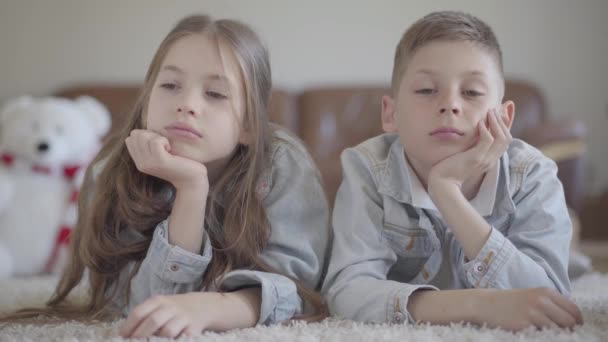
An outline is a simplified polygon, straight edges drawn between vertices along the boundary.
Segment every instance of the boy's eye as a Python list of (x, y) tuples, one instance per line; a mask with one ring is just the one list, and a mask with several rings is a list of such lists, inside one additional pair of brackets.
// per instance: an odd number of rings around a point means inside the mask
[(433, 94), (435, 91), (434, 89), (428, 88), (423, 88), (425, 89), (421, 89), (414, 91), (418, 94), (422, 94), (427, 95)]
[(467, 96), (472, 97), (482, 96), (484, 94), (475, 90), (467, 90), (463, 93)]
[(207, 91), (206, 94), (208, 96), (215, 99), (226, 99), (227, 97), (227, 96), (221, 93), (212, 91)]
[(175, 90), (177, 87), (178, 86), (174, 83), (164, 83), (160, 85), (160, 87), (169, 90)]

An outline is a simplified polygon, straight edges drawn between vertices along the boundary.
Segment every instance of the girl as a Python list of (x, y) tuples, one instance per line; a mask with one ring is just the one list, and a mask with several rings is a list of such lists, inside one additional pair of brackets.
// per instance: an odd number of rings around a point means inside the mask
[[(23, 310), (21, 316), (43, 313), (67, 317), (108, 317), (120, 311), (129, 314), (119, 333), (126, 337), (163, 336), (172, 337), (199, 333), (204, 330), (223, 330), (285, 321), (295, 316), (316, 320), (324, 316), (322, 300), (312, 289), (318, 286), (328, 237), (328, 207), (318, 172), (303, 146), (284, 132), (269, 125), (267, 115), (271, 78), (268, 53), (256, 34), (244, 24), (231, 20), (212, 21), (208, 16), (192, 16), (181, 20), (162, 42), (149, 67), (142, 92), (125, 127), (111, 137), (87, 172), (87, 183), (82, 192), (77, 227), (72, 237), (71, 260), (45, 310)], [(67, 296), (82, 280), (85, 270), (90, 284), (90, 297), (84, 306), (68, 305)]]

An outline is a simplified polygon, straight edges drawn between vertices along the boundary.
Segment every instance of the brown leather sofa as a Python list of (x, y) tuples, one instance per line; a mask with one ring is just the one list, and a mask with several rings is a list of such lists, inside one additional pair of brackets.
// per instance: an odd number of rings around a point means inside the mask
[[(381, 133), (380, 115), (382, 94), (388, 94), (388, 88), (380, 86), (350, 86), (307, 89), (297, 94), (292, 94), (279, 89), (274, 91), (271, 99), (270, 114), (271, 121), (281, 124), (299, 136), (306, 144), (321, 170), (328, 196), (332, 203), (341, 180), (340, 153), (344, 148), (355, 145), (368, 138)], [(550, 120), (541, 91), (529, 82), (516, 80), (507, 80), (505, 99), (514, 100), (516, 107), (516, 115), (512, 130), (513, 136), (520, 138), (539, 148), (558, 163), (559, 169), (558, 175), (564, 185), (567, 202), (577, 213), (581, 208), (583, 190), (585, 138), (586, 131), (584, 126), (579, 120)], [(71, 87), (58, 91), (55, 95), (72, 98), (84, 94), (96, 97), (107, 106), (113, 115), (113, 127), (121, 126), (125, 115), (129, 110), (138, 93), (138, 86), (93, 85)]]

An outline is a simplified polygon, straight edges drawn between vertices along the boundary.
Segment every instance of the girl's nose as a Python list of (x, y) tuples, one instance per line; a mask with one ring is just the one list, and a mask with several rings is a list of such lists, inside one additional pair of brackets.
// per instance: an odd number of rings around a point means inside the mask
[(190, 115), (197, 115), (197, 112), (192, 108), (188, 106), (180, 106), (177, 108), (177, 112), (180, 113), (184, 113), (184, 112)]

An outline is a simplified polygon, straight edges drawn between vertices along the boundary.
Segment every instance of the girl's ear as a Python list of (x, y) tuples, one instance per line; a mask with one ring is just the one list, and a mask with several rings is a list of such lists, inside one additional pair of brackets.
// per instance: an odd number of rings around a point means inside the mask
[(502, 111), (502, 113), (507, 116), (506, 117), (507, 121), (506, 122), (508, 128), (511, 129), (512, 124), (514, 119), (515, 111), (515, 105), (513, 101), (509, 100), (510, 101), (506, 101), (501, 105)]
[(382, 98), (381, 118), (383, 131), (389, 133), (393, 133), (397, 132), (398, 128), (397, 122), (395, 114), (395, 101), (392, 97), (388, 95), (384, 95)]
[(246, 128), (245, 128), (241, 130), (238, 141), (239, 141), (239, 143), (246, 146), (250, 144), (252, 141), (252, 135), (250, 130)]

